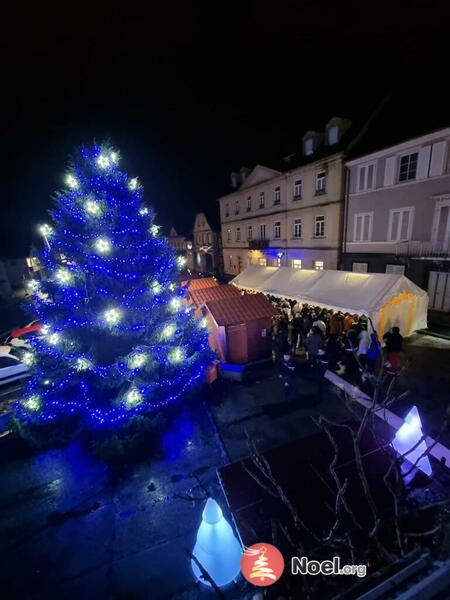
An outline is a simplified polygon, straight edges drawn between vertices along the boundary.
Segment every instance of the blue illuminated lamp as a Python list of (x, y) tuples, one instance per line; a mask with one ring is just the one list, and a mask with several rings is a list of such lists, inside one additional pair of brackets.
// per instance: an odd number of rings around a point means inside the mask
[(427, 450), (426, 441), (422, 439), (423, 435), (421, 420), (416, 406), (413, 406), (405, 418), (403, 425), (397, 431), (392, 443), (393, 447), (399, 455), (403, 456), (408, 461), (413, 464), (417, 462), (416, 467), (430, 477), (432, 474), (432, 470), (428, 455), (422, 456)]
[[(240, 572), (240, 564), (243, 551), (239, 542), (235, 536), (230, 525), (224, 517), (221, 508), (214, 499), (208, 497), (202, 516), (202, 522), (198, 530), (196, 543), (192, 553), (202, 565), (217, 585), (221, 587), (230, 583), (237, 578)], [(196, 563), (192, 559), (191, 564), (196, 579), (210, 587), (210, 583), (204, 580)]]

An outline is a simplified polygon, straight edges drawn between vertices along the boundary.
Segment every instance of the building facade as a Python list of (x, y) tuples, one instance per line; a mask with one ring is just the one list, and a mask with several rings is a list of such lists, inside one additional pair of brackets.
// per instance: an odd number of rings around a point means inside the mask
[(185, 257), (187, 262), (186, 263), (187, 268), (192, 269), (194, 268), (194, 259), (193, 242), (191, 236), (177, 233), (174, 227), (172, 227), (169, 234), (168, 239), (169, 244), (177, 254)]
[(220, 236), (219, 232), (215, 230), (204, 212), (200, 212), (195, 217), (193, 229), (193, 242), (194, 262), (193, 269), (200, 272), (209, 273), (215, 275), (221, 275), (222, 271), (221, 250)]
[(302, 138), (302, 154), (299, 160), (294, 157), (286, 157), (283, 169), (274, 169), (257, 164), (245, 178), (241, 177), (241, 184), (237, 190), (219, 199), (223, 250), (224, 273), (228, 276), (235, 276), (250, 264), (278, 266), (287, 265), (295, 268), (318, 269), (338, 269), (340, 261), (345, 182), (344, 177), (344, 151), (339, 149), (341, 139), (350, 125), (348, 121), (336, 117), (327, 124), (324, 134), (308, 131)]
[(346, 203), (343, 243), (343, 269), (363, 272), (389, 272), (402, 273), (429, 292), (431, 310), (450, 312), (450, 176), (449, 161), (450, 129), (446, 128), (355, 159), (347, 162), (349, 176)]

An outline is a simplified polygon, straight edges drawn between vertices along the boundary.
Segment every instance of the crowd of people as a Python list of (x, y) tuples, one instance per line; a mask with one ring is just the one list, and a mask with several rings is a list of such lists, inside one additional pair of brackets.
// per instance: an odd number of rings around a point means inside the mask
[(274, 359), (283, 366), (293, 366), (297, 363), (304, 362), (317, 369), (324, 366), (329, 369), (345, 375), (352, 383), (361, 384), (366, 373), (377, 373), (382, 360), (388, 373), (396, 374), (399, 369), (398, 355), (402, 348), (402, 337), (398, 327), (394, 327), (384, 334), (382, 342), (374, 330), (371, 321), (366, 316), (341, 312), (288, 300), (269, 297), (273, 305), (278, 309), (279, 313), (274, 319), (272, 334)]

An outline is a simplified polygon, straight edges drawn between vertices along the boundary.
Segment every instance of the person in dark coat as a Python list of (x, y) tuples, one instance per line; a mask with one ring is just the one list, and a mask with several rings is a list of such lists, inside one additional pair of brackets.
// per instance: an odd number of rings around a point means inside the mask
[(393, 373), (397, 373), (399, 369), (399, 354), (402, 350), (403, 338), (398, 327), (391, 327), (393, 328), (382, 337), (385, 342), (388, 361), (390, 364), (390, 368)]

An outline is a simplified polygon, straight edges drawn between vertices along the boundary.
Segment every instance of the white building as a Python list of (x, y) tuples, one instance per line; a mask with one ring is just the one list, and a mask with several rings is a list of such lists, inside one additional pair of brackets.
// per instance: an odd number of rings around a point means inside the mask
[(344, 177), (345, 150), (350, 138), (348, 130), (351, 123), (341, 118), (333, 118), (327, 123), (324, 134), (309, 130), (302, 138), (302, 152), (285, 158), (281, 167), (275, 169), (257, 164), (247, 176), (241, 171), (240, 186), (233, 192), (219, 199), (223, 250), (224, 273), (233, 277), (250, 264), (273, 265), (287, 265), (296, 268), (334, 269), (339, 268), (345, 182)]

